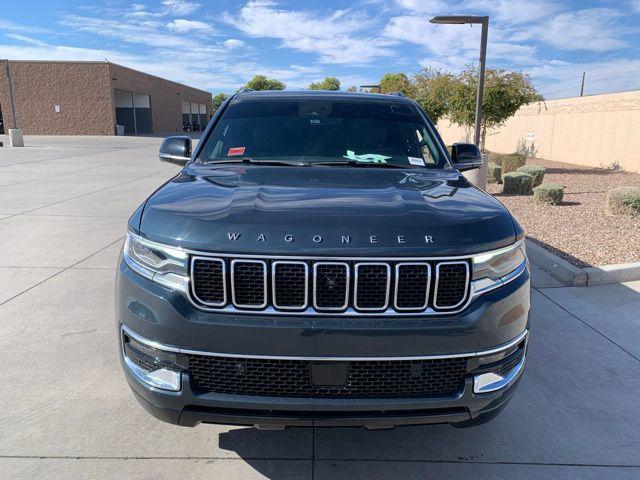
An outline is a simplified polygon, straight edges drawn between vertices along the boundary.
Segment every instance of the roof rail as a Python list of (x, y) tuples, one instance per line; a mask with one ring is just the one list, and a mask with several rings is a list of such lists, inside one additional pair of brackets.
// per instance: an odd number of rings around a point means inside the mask
[(389, 95), (405, 97), (406, 95), (403, 93), (399, 91), (396, 91), (387, 93)]
[(249, 88), (245, 86), (243, 86), (235, 93), (238, 94), (239, 94), (247, 92), (254, 91), (254, 89)]

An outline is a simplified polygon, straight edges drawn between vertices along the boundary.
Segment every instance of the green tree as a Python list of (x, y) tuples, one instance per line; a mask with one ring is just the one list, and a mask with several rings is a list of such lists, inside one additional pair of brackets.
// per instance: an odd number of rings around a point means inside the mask
[(224, 93), (219, 93), (212, 98), (212, 111), (216, 111), (221, 105), (221, 104), (230, 96)]
[[(487, 130), (501, 126), (507, 119), (514, 115), (519, 108), (528, 103), (544, 99), (536, 90), (528, 74), (500, 69), (487, 69), (485, 73), (484, 95), (482, 109), (481, 132), (481, 147), (484, 151)], [(449, 106), (448, 117), (455, 123), (466, 126), (473, 126), (475, 122), (475, 108), (478, 71), (476, 67), (469, 66), (462, 72), (456, 76)]]
[(309, 86), (309, 90), (322, 90), (335, 91), (340, 90), (340, 81), (335, 77), (325, 77), (323, 81), (317, 82), (312, 82)]
[(357, 92), (358, 90), (356, 86), (351, 86), (346, 89), (347, 92)]
[(246, 85), (247, 88), (254, 90), (284, 90), (286, 86), (283, 82), (275, 79), (270, 79), (263, 75), (255, 75)]
[(405, 95), (405, 96), (413, 98), (415, 94), (415, 86), (405, 73), (386, 73), (380, 81), (380, 93), (384, 93), (399, 92)]
[(434, 123), (437, 123), (440, 119), (448, 114), (450, 110), (451, 97), (456, 85), (456, 77), (452, 74), (429, 68), (425, 68), (413, 76), (413, 97), (420, 105)]

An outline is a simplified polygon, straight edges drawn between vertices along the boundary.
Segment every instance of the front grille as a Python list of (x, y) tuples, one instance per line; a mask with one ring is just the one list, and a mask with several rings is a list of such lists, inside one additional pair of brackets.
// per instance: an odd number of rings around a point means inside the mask
[(199, 280), (194, 283), (194, 294), (197, 299), (205, 305), (214, 306), (223, 306), (226, 302), (225, 262), (223, 260), (196, 258), (195, 257), (192, 262), (192, 269), (195, 277)]
[(223, 393), (227, 394), (288, 397), (353, 398), (378, 398), (447, 395), (462, 390), (466, 371), (467, 359), (461, 358), (386, 361), (382, 360), (348, 361), (345, 385), (337, 386), (324, 386), (314, 385), (311, 380), (311, 371), (313, 362), (306, 360), (252, 359), (195, 355), (188, 355), (191, 384), (198, 393)]
[(355, 284), (354, 303), (357, 309), (365, 311), (384, 310), (388, 304), (390, 281), (391, 274), (389, 265), (384, 263), (359, 263), (355, 265)]
[(232, 291), (233, 302), (236, 306), (251, 308), (264, 308), (267, 304), (267, 265), (265, 261), (249, 260), (233, 260), (231, 263)]
[(397, 285), (395, 295), (395, 308), (399, 310), (421, 310), (427, 307), (430, 282), (430, 265), (427, 263), (401, 263), (396, 266)]
[(345, 263), (316, 263), (314, 267), (314, 305), (317, 310), (341, 310), (346, 309), (348, 305), (349, 289), (349, 265)]
[(465, 299), (468, 285), (468, 275), (469, 267), (466, 262), (440, 262), (436, 268), (436, 292), (434, 301), (434, 305), (439, 308), (454, 308), (461, 304)]
[(191, 268), (191, 293), (196, 303), (210, 310), (231, 306), (238, 310), (265, 310), (269, 313), (288, 311), (293, 314), (333, 313), (362, 314), (440, 312), (448, 312), (460, 308), (469, 298), (470, 266), (467, 260), (447, 261), (443, 260), (399, 261), (329, 261), (305, 259), (291, 260), (215, 257), (192, 257)]
[(307, 307), (308, 297), (308, 265), (304, 262), (281, 262), (277, 261), (272, 263), (272, 273), (273, 303), (277, 308), (288, 309), (301, 309)]

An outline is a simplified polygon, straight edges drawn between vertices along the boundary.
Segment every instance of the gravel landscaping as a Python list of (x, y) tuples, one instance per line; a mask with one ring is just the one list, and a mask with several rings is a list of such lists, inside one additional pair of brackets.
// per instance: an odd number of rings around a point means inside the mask
[(489, 184), (487, 189), (511, 211), (522, 225), (531, 239), (566, 259), (578, 267), (595, 266), (632, 262), (640, 262), (640, 217), (613, 215), (607, 210), (607, 191), (613, 188), (623, 186), (640, 186), (640, 175), (624, 171), (586, 167), (572, 164), (535, 159), (526, 162), (546, 167), (544, 183), (554, 183), (564, 187), (564, 197), (561, 205), (542, 205), (535, 202), (533, 196), (506, 195), (502, 193), (502, 184)]

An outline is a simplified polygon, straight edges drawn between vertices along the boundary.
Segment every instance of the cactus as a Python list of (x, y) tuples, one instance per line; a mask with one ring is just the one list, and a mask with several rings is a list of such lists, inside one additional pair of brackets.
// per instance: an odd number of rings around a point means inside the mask
[(625, 186), (613, 189), (608, 192), (607, 199), (608, 206), (610, 211), (615, 214), (640, 215), (640, 187)]
[(525, 165), (518, 168), (517, 171), (525, 173), (531, 175), (533, 178), (533, 188), (540, 186), (542, 184), (545, 172), (545, 168), (541, 166), (535, 165)]
[(564, 191), (561, 185), (550, 183), (542, 184), (533, 189), (534, 197), (537, 203), (554, 205), (558, 205), (562, 202)]
[(502, 167), (494, 163), (488, 163), (488, 175), (487, 179), (488, 183), (492, 183), (501, 184), (502, 182)]
[(532, 186), (533, 178), (532, 176), (522, 172), (510, 172), (502, 175), (503, 187), (503, 193), (507, 194), (524, 195), (528, 195), (532, 193)]

